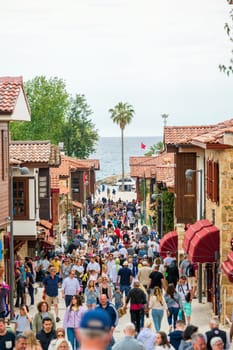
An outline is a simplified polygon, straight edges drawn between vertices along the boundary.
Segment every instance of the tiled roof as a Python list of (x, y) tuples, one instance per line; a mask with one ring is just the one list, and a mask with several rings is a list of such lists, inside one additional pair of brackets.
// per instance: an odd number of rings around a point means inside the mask
[(92, 168), (95, 170), (99, 170), (99, 160), (93, 160), (87, 159), (89, 160), (78, 159), (66, 156), (64, 155), (65, 154), (61, 155), (61, 163), (59, 167), (57, 168), (52, 168), (50, 169), (51, 179), (51, 188), (58, 188), (60, 189), (60, 193), (65, 194), (67, 194), (69, 190), (65, 186), (60, 184), (59, 182), (59, 178), (62, 177), (69, 177), (71, 171), (76, 169), (85, 170), (83, 171), (88, 170)]
[(186, 144), (190, 143), (191, 138), (201, 134), (209, 131), (213, 128), (210, 126), (167, 126), (165, 127), (164, 128), (164, 144)]
[(58, 146), (53, 145), (48, 141), (12, 141), (10, 144), (10, 158), (17, 160), (19, 160), (24, 163), (38, 163), (47, 164), (50, 166), (58, 166), (60, 163), (60, 152)]
[(168, 185), (172, 187), (174, 186), (174, 153), (162, 153), (157, 156), (145, 157), (147, 156), (135, 157), (130, 157), (130, 176), (133, 177), (144, 178), (148, 178), (155, 177), (158, 182), (164, 182)]
[(229, 127), (233, 127), (233, 119), (231, 119), (218, 123), (218, 124), (198, 126), (168, 126), (164, 127), (164, 142), (166, 145), (171, 144), (175, 145), (182, 144), (192, 144), (192, 140), (198, 136), (198, 137), (204, 134), (208, 134), (212, 132), (213, 131), (217, 131), (225, 129)]
[[(11, 114), (14, 110), (21, 88), (23, 92), (24, 93), (26, 102), (28, 102), (27, 101), (23, 86), (23, 81), (22, 77), (0, 77), (0, 113), (3, 114)], [(27, 104), (28, 110), (30, 110), (28, 103)]]
[(233, 126), (231, 127), (225, 127), (213, 130), (207, 133), (205, 133), (201, 135), (195, 136), (197, 137), (192, 138), (192, 142), (198, 142), (206, 144), (206, 143), (217, 144), (223, 144), (224, 142), (224, 134), (227, 133), (233, 133)]

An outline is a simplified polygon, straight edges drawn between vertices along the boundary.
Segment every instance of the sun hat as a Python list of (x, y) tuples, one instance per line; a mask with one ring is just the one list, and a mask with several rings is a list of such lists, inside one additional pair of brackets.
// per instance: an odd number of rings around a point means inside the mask
[(109, 314), (104, 310), (100, 308), (96, 308), (98, 309), (89, 310), (85, 312), (81, 320), (79, 328), (81, 329), (107, 332), (110, 330), (111, 326), (111, 322)]

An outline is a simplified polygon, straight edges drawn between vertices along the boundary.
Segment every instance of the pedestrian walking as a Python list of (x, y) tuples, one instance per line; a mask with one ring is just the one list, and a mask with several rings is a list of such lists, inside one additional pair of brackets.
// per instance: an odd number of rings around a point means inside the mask
[(161, 290), (163, 286), (164, 289), (166, 289), (166, 287), (163, 274), (159, 271), (159, 267), (158, 265), (154, 265), (153, 271), (150, 273), (149, 278), (147, 285), (147, 289), (150, 294), (152, 294), (154, 289), (157, 285)]
[(86, 300), (86, 304), (88, 309), (92, 309), (96, 307), (98, 295), (98, 289), (96, 288), (95, 281), (93, 280), (89, 280), (86, 288), (84, 293)]
[(137, 350), (146, 350), (146, 349), (142, 343), (133, 337), (135, 337), (135, 325), (132, 323), (127, 323), (124, 328), (124, 337), (115, 344), (112, 349), (115, 350), (128, 350), (132, 349)]
[[(60, 327), (56, 329), (56, 338), (52, 340), (51, 341), (49, 345), (49, 346), (48, 350), (55, 350), (56, 347), (58, 342), (59, 341), (66, 338), (65, 329), (61, 327)], [(69, 346), (68, 350), (73, 350), (71, 343), (68, 340)]]
[(162, 331), (159, 331), (156, 335), (155, 346), (154, 350), (175, 350), (173, 346), (169, 343), (166, 333)]
[(6, 319), (2, 318), (0, 320), (0, 349), (3, 350), (13, 350), (15, 345), (15, 335), (12, 331), (8, 330), (7, 331), (5, 320)]
[(192, 342), (192, 338), (193, 334), (197, 333), (198, 329), (199, 328), (193, 325), (188, 325), (184, 330), (183, 334), (183, 338), (180, 343), (178, 350), (192, 350), (193, 345)]
[(36, 334), (36, 337), (39, 341), (41, 345), (43, 350), (48, 350), (49, 345), (51, 341), (51, 340), (56, 338), (56, 333), (53, 329), (53, 326), (52, 321), (49, 317), (45, 317), (42, 321), (42, 330)]
[(16, 315), (15, 320), (15, 331), (16, 335), (20, 334), (31, 329), (32, 329), (32, 317), (29, 313), (29, 309), (27, 305), (22, 305), (19, 310), (19, 314)]
[(118, 272), (117, 280), (116, 284), (117, 286), (120, 285), (120, 289), (122, 294), (126, 293), (125, 294), (126, 298), (130, 290), (132, 281), (133, 279), (132, 275), (132, 271), (128, 268), (128, 262), (127, 260), (123, 262), (123, 266)]
[[(97, 310), (99, 309), (104, 310), (108, 313), (110, 320), (110, 325), (112, 334), (118, 323), (118, 313), (114, 305), (108, 301), (106, 294), (102, 294), (99, 298), (99, 303), (96, 308)], [(108, 346), (107, 349), (108, 350), (112, 349), (112, 346), (115, 342), (114, 337), (112, 337), (111, 341)]]
[(60, 320), (59, 316), (58, 315), (59, 310), (58, 307), (58, 294), (59, 278), (56, 274), (56, 270), (55, 267), (51, 267), (49, 270), (49, 275), (44, 278), (43, 283), (45, 290), (45, 295), (49, 310), (51, 310), (51, 306), (53, 302), (56, 318), (56, 322), (59, 322)]
[(56, 329), (56, 325), (53, 314), (50, 310), (49, 312), (48, 303), (45, 301), (41, 301), (37, 304), (37, 308), (38, 312), (34, 314), (32, 328), (33, 332), (38, 333), (42, 330), (42, 322), (44, 318), (50, 318), (52, 321), (52, 329), (54, 330)]
[(152, 331), (152, 320), (150, 319), (146, 319), (144, 327), (139, 333), (137, 337), (137, 340), (141, 342), (144, 346), (146, 350), (154, 350), (155, 342), (156, 335), (154, 331)]
[(22, 334), (26, 337), (27, 343), (27, 345), (26, 350), (42, 350), (42, 348), (40, 344), (40, 343), (36, 337), (35, 333), (31, 330), (27, 330), (29, 331), (26, 331)]
[(108, 348), (108, 344), (111, 342), (112, 336), (112, 331), (111, 326), (112, 322), (108, 312), (107, 312), (101, 308), (97, 308), (92, 310), (88, 310), (83, 316), (79, 327), (76, 332), (78, 340), (81, 345), (79, 350), (105, 350)]
[(173, 284), (169, 284), (167, 288), (166, 292), (164, 296), (167, 306), (168, 310), (167, 313), (168, 322), (170, 329), (169, 329), (171, 332), (172, 328), (172, 323), (173, 325), (173, 329), (177, 328), (176, 327), (176, 323), (178, 315), (180, 308), (182, 309), (183, 305), (182, 304), (181, 298), (180, 296), (176, 291)]
[(212, 338), (217, 336), (221, 338), (223, 341), (224, 345), (224, 349), (228, 350), (230, 348), (230, 344), (228, 336), (226, 332), (226, 331), (219, 329), (219, 321), (217, 317), (215, 317), (211, 319), (209, 324), (210, 330), (205, 333), (207, 341), (207, 350), (211, 350), (211, 347), (210, 342)]
[(160, 331), (162, 319), (164, 314), (164, 311), (167, 311), (167, 305), (162, 293), (161, 289), (158, 287), (156, 287), (155, 286), (153, 295), (150, 296), (149, 305), (149, 309), (151, 309), (151, 314), (154, 324), (155, 329), (157, 332)]
[[(23, 334), (18, 334), (16, 337), (15, 341), (15, 345), (14, 350), (26, 350), (27, 344), (27, 340), (25, 335)], [(7, 348), (8, 350), (8, 347)]]
[(140, 287), (140, 283), (139, 281), (135, 281), (133, 287), (129, 292), (125, 302), (125, 308), (130, 300), (130, 309), (131, 321), (135, 326), (135, 328), (138, 334), (140, 332), (141, 324), (140, 325), (141, 318), (141, 314), (144, 313), (144, 307), (148, 306), (147, 305), (147, 302), (146, 295), (142, 290)]
[(185, 326), (185, 322), (182, 320), (177, 320), (176, 325), (176, 326), (175, 330), (174, 330), (168, 334), (169, 340), (172, 346), (177, 350), (179, 349), (179, 346), (181, 342), (183, 339), (183, 335)]
[(76, 277), (76, 273), (74, 269), (71, 269), (68, 277), (65, 278), (62, 283), (62, 287), (61, 290), (62, 296), (65, 300), (65, 304), (67, 308), (69, 306), (71, 302), (72, 296), (78, 294), (80, 290), (80, 285), (78, 280)]
[(205, 350), (207, 349), (205, 336), (201, 333), (194, 333), (192, 336), (192, 346), (193, 350)]
[(80, 296), (78, 295), (74, 295), (71, 300), (70, 306), (67, 307), (64, 317), (63, 326), (67, 331), (67, 335), (68, 339), (72, 345), (73, 350), (77, 350), (79, 346), (78, 342), (76, 338), (76, 329), (79, 327), (81, 319), (85, 311), (85, 309), (82, 305), (82, 301)]
[(25, 267), (26, 277), (26, 286), (31, 300), (30, 301), (30, 306), (34, 306), (34, 277), (30, 268), (27, 264)]
[(190, 323), (192, 311), (191, 297), (191, 293), (189, 291), (185, 297), (185, 302), (183, 304), (183, 308), (186, 321), (186, 324), (189, 325)]

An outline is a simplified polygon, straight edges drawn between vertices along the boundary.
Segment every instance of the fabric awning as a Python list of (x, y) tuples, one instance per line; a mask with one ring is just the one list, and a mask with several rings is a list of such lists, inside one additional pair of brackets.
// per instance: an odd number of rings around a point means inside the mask
[(52, 228), (53, 224), (47, 220), (41, 219), (40, 221), (40, 225), (45, 227), (46, 228), (50, 230)]
[(171, 231), (167, 233), (166, 233), (160, 241), (160, 255), (163, 257), (165, 257), (167, 252), (171, 252), (172, 256), (174, 256), (177, 254), (178, 248), (178, 235), (177, 231)]
[(202, 228), (212, 226), (212, 224), (209, 220), (203, 219), (204, 220), (200, 220), (189, 226), (188, 230), (185, 233), (185, 234), (184, 238), (182, 247), (183, 245), (184, 252), (188, 253), (190, 247), (190, 243), (195, 235), (196, 233), (200, 232), (200, 231)]
[(80, 208), (78, 209), (82, 209), (83, 206), (82, 203), (81, 203), (77, 201), (72, 201), (72, 205), (75, 207)]
[(192, 262), (203, 263), (210, 263), (215, 262), (217, 258), (217, 254), (219, 251), (219, 229), (215, 227), (215, 226), (211, 224), (210, 226), (203, 227), (198, 231), (200, 232), (196, 232), (194, 236), (190, 242), (190, 245), (187, 253), (188, 253), (189, 257)]
[(233, 252), (230, 252), (227, 257), (227, 260), (222, 263), (221, 268), (225, 275), (226, 275), (230, 282), (233, 282)]

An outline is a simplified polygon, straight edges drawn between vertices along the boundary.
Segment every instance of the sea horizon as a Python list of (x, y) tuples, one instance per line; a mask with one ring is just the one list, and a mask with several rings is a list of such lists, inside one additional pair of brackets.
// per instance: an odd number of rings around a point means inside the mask
[[(101, 180), (110, 176), (121, 175), (121, 137), (115, 136), (113, 137), (109, 136), (104, 137), (100, 137), (99, 141), (97, 144), (96, 151), (92, 153), (89, 157), (89, 159), (96, 159), (100, 161), (100, 170), (96, 172), (96, 181)], [(124, 139), (124, 156), (125, 174), (129, 174), (130, 170), (129, 163), (129, 158), (133, 156), (144, 156), (145, 153), (148, 152), (151, 146), (163, 140), (161, 136), (125, 136)], [(146, 146), (146, 149), (141, 149), (141, 142)]]

